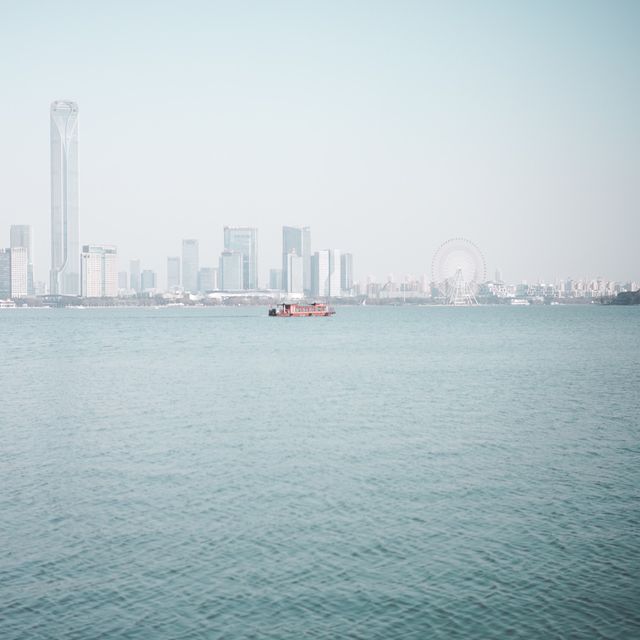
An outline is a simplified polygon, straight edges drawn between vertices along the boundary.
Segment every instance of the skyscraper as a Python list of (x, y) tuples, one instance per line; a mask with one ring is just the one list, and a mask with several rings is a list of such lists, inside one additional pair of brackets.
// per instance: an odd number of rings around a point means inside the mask
[(287, 272), (288, 276), (286, 293), (303, 295), (303, 258), (297, 254), (295, 250), (292, 250), (287, 256)]
[(329, 270), (329, 257), (327, 251), (316, 251), (312, 257), (311, 262), (311, 278), (312, 296), (319, 296), (324, 295), (324, 285), (321, 286), (321, 282), (324, 283), (327, 281)]
[(219, 271), (220, 289), (228, 291), (239, 290), (243, 288), (243, 257), (240, 251), (226, 250), (221, 253), (219, 261)]
[(180, 288), (181, 284), (180, 273), (181, 262), (179, 257), (167, 257), (167, 290), (170, 291)]
[(311, 233), (309, 227), (302, 227), (302, 251), (301, 255), (303, 262), (303, 282), (304, 292), (306, 295), (310, 295), (311, 285)]
[(0, 300), (7, 299), (11, 297), (11, 249), (0, 249)]
[(182, 284), (185, 291), (191, 292), (195, 293), (198, 289), (199, 253), (199, 247), (198, 240), (192, 239), (184, 239), (182, 243)]
[(213, 291), (218, 288), (218, 269), (211, 267), (203, 267), (199, 269), (198, 278), (198, 288), (200, 292), (205, 293)]
[(237, 251), (242, 254), (243, 270), (243, 289), (258, 289), (258, 254), (257, 237), (258, 229), (250, 227), (232, 227), (224, 226), (224, 250)]
[(140, 260), (136, 259), (130, 261), (130, 266), (129, 270), (130, 278), (130, 289), (139, 294), (142, 290), (141, 283), (141, 265)]
[(28, 253), (25, 247), (10, 248), (11, 298), (25, 298), (28, 294)]
[(86, 297), (117, 297), (118, 293), (117, 252), (116, 247), (107, 245), (84, 245), (81, 254), (81, 296)]
[(269, 289), (276, 290), (282, 290), (282, 269), (270, 269), (269, 274)]
[(27, 249), (27, 291), (28, 295), (34, 295), (33, 263), (32, 260), (32, 244), (31, 227), (28, 225), (12, 225), (10, 228), (10, 248), (16, 248), (23, 247)]
[(336, 249), (329, 250), (330, 261), (329, 288), (329, 296), (334, 297), (341, 296), (341, 255), (340, 251)]
[(56, 101), (51, 104), (50, 113), (51, 159), (51, 256), (50, 289), (52, 295), (80, 295), (79, 211), (78, 198), (78, 107), (76, 103), (68, 101)]
[(154, 294), (156, 287), (156, 273), (152, 270), (143, 270), (140, 277), (141, 281), (141, 288), (143, 293)]
[(293, 251), (302, 258), (303, 288), (305, 294), (309, 295), (311, 291), (311, 236), (309, 227), (295, 227), (283, 226), (282, 257), (282, 286), (283, 290), (288, 291), (288, 275), (287, 268), (288, 260), (287, 256)]
[(340, 259), (341, 263), (341, 286), (342, 292), (348, 295), (351, 295), (353, 288), (353, 255), (349, 253), (342, 254)]
[(317, 296), (324, 297), (335, 297), (341, 295), (341, 265), (340, 252), (337, 250), (322, 250), (315, 253), (312, 260), (312, 293)]

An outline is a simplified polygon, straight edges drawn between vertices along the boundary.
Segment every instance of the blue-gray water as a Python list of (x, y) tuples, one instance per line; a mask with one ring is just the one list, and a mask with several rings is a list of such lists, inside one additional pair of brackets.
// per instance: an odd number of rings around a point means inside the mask
[(269, 319), (265, 309), (6, 310), (0, 312), (1, 363), (0, 452), (0, 638), (168, 638), (631, 638), (640, 636), (640, 308), (591, 307), (341, 308), (333, 319)]

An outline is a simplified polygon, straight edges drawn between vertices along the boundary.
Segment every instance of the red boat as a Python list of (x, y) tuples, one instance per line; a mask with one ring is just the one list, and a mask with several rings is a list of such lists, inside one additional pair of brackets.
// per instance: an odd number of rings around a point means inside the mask
[(297, 317), (320, 316), (330, 316), (335, 314), (335, 311), (325, 303), (314, 303), (309, 304), (285, 303), (269, 309), (269, 316), (278, 317)]

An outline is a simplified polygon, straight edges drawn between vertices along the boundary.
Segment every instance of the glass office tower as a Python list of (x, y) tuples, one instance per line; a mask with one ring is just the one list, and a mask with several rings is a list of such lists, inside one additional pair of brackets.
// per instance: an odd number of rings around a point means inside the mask
[(302, 257), (303, 281), (303, 287), (305, 295), (311, 294), (311, 236), (309, 227), (297, 227), (283, 226), (282, 255), (282, 287), (285, 291), (289, 291), (288, 255), (295, 251), (296, 255)]
[(183, 289), (187, 292), (196, 293), (198, 290), (199, 252), (199, 245), (198, 240), (192, 239), (183, 239), (182, 246), (182, 281)]
[(167, 291), (174, 291), (180, 288), (181, 284), (181, 257), (173, 256), (167, 258)]
[(243, 266), (243, 289), (253, 290), (258, 288), (258, 252), (257, 229), (250, 227), (234, 227), (224, 226), (224, 249), (228, 251), (237, 251), (242, 254)]
[(54, 295), (80, 295), (79, 207), (78, 202), (78, 107), (76, 103), (68, 101), (54, 101), (50, 109), (51, 160), (51, 255), (50, 292)]

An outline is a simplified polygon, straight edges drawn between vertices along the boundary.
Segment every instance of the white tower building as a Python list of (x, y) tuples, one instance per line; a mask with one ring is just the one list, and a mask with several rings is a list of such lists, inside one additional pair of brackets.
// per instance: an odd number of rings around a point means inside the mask
[(10, 247), (13, 248), (23, 247), (27, 249), (27, 260), (28, 262), (27, 271), (28, 285), (27, 283), (28, 295), (34, 295), (33, 260), (33, 246), (31, 226), (27, 225), (12, 225), (10, 228)]
[(28, 296), (28, 251), (26, 247), (10, 248), (10, 266), (11, 298), (23, 298)]
[(51, 104), (50, 113), (51, 141), (51, 255), (50, 292), (54, 295), (80, 295), (79, 213), (78, 192), (78, 107), (76, 103), (68, 101), (56, 101)]
[(84, 245), (81, 257), (81, 296), (86, 297), (118, 297), (117, 251), (114, 246), (106, 245)]

